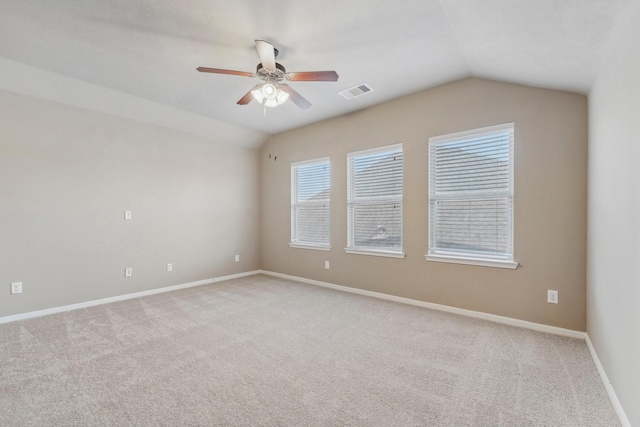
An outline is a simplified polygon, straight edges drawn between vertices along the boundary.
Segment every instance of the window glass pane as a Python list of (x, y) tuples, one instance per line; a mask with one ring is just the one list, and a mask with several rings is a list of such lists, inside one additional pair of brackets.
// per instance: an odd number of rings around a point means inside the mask
[(430, 139), (429, 157), (429, 254), (434, 255), (442, 254), (475, 258), (513, 260), (513, 123)]
[(292, 179), (291, 242), (321, 246), (329, 246), (330, 242), (330, 165), (329, 160), (321, 160), (292, 165)]
[(297, 222), (298, 226), (297, 241), (302, 242), (320, 244), (329, 244), (329, 204), (316, 205), (298, 206), (297, 213)]
[(442, 249), (455, 250), (488, 254), (502, 254), (509, 251), (509, 242), (508, 227), (510, 211), (507, 198), (499, 199), (457, 200), (442, 200), (432, 203), (431, 208), (434, 212), (435, 230), (435, 246)]
[(402, 204), (403, 182), (403, 162), (402, 149), (399, 145), (363, 152), (350, 153), (348, 157), (348, 207), (348, 248), (375, 249), (398, 252), (402, 252)]
[(297, 167), (298, 175), (297, 179), (298, 181), (298, 201), (321, 200), (329, 200), (329, 194), (330, 185), (329, 162), (321, 162)]
[(375, 203), (369, 204), (361, 203), (354, 206), (354, 221), (355, 225), (354, 234), (354, 240), (355, 246), (370, 247), (379, 247), (401, 249), (402, 245), (402, 209), (401, 205), (394, 203)]
[(435, 192), (439, 194), (469, 191), (489, 191), (508, 190), (510, 181), (510, 143), (509, 132), (495, 134), (491, 137), (469, 138), (462, 141), (445, 142), (435, 145)]
[(386, 152), (356, 157), (354, 159), (353, 165), (355, 176), (355, 198), (389, 196), (402, 196), (403, 175), (402, 164), (402, 153), (395, 150)]

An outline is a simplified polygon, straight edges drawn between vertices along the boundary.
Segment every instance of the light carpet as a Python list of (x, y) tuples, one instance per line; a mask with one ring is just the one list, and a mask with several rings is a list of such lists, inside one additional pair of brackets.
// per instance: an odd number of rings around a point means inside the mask
[(620, 425), (584, 341), (568, 338), (260, 275), (0, 325), (0, 426), (218, 426), (599, 426)]

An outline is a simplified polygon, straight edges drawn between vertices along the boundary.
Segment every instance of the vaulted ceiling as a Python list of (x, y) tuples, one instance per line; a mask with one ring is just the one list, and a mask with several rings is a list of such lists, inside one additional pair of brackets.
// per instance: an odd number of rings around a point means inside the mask
[[(604, 59), (608, 44), (635, 0), (380, 0), (306, 2), (289, 0), (254, 1), (250, 0), (0, 0), (0, 88), (205, 135), (214, 134), (254, 146), (260, 143), (265, 133), (279, 132), (362, 109), (409, 93), (472, 76), (587, 94)], [(255, 38), (271, 42), (279, 51), (278, 61), (290, 71), (337, 70), (339, 82), (294, 82), (288, 83), (312, 103), (312, 108), (303, 111), (290, 102), (267, 111), (255, 101), (243, 107), (235, 103), (258, 81), (246, 77), (198, 73), (195, 67), (202, 66), (254, 72), (259, 61), (254, 47)], [(347, 101), (337, 93), (365, 82), (375, 91)]]

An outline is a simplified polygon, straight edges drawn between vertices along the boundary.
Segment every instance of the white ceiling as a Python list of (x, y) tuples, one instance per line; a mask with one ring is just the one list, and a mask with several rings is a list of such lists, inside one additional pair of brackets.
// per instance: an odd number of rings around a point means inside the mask
[[(617, 24), (637, 0), (326, 0), (321, 2), (236, 0), (0, 0), (0, 88), (201, 134), (223, 136), (255, 147), (267, 132), (279, 132), (365, 108), (390, 99), (469, 76), (480, 77), (587, 94), (593, 82)], [(291, 86), (314, 105), (308, 110), (300, 110), (291, 102), (265, 113), (259, 103), (235, 104), (257, 81), (244, 77), (198, 73), (195, 67), (202, 66), (254, 72), (259, 61), (254, 46), (254, 39), (269, 40), (280, 52), (277, 60), (290, 71), (337, 70), (339, 82), (290, 82)], [(375, 92), (347, 101), (337, 92), (363, 83), (371, 85)]]

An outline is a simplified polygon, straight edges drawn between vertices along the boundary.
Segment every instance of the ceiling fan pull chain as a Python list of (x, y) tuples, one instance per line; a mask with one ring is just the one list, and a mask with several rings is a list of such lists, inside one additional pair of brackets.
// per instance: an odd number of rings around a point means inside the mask
[(272, 157), (272, 153), (271, 155), (272, 149), (272, 144), (271, 133), (270, 131), (269, 138), (269, 159), (273, 158)]

